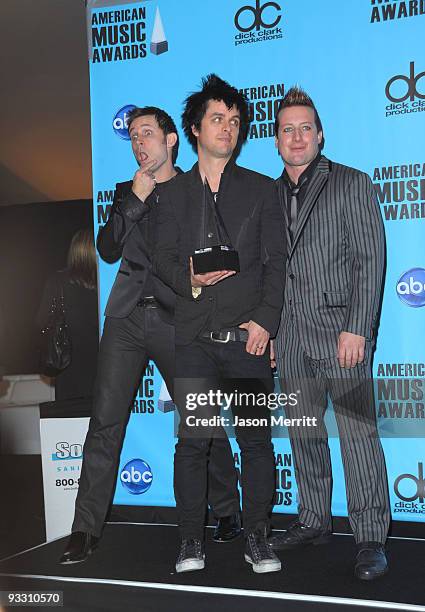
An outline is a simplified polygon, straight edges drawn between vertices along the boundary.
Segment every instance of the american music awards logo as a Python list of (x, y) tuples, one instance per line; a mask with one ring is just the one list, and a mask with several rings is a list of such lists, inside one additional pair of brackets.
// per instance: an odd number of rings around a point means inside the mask
[(164, 53), (168, 51), (168, 42), (166, 38), (162, 21), (159, 9), (159, 7), (157, 7), (155, 16), (154, 25), (151, 38), (150, 47), (150, 51), (155, 55), (159, 55)]
[(258, 0), (248, 0), (248, 4), (245, 4), (238, 9), (234, 15), (234, 23), (235, 27), (238, 32), (234, 37), (234, 42), (235, 46), (243, 46), (251, 44), (269, 41), (283, 38), (282, 21), (282, 10), (280, 4), (274, 1)]
[(421, 0), (413, 2), (409, 0), (384, 0), (369, 0), (371, 7), (370, 23), (390, 22), (395, 20), (407, 18), (417, 17), (425, 14), (425, 1)]
[[(91, 17), (90, 57), (93, 64), (110, 62), (123, 61), (146, 58), (148, 54), (148, 37), (147, 28), (149, 12), (147, 7), (127, 7), (116, 10), (93, 10)], [(149, 49), (152, 54), (158, 56), (168, 51), (168, 45), (159, 8), (156, 9), (150, 41)]]
[(409, 222), (412, 219), (425, 219), (425, 161), (410, 161), (395, 165), (375, 167), (373, 173), (373, 180), (375, 189), (382, 212), (385, 221), (405, 221)]

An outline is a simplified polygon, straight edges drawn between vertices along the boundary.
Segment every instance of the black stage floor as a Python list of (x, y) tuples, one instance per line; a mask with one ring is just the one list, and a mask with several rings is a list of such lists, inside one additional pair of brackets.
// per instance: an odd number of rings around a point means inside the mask
[(328, 545), (281, 553), (283, 568), (281, 572), (257, 576), (243, 558), (243, 538), (224, 544), (215, 544), (211, 539), (211, 529), (207, 529), (206, 567), (204, 571), (175, 574), (174, 565), (178, 544), (178, 529), (172, 525), (121, 523), (108, 523), (98, 549), (86, 563), (61, 567), (57, 562), (66, 540), (62, 539), (31, 549), (0, 562), (0, 590), (25, 589), (30, 590), (55, 589), (64, 591), (64, 610), (74, 611), (121, 610), (148, 612), (177, 611), (227, 611), (303, 611), (332, 612), (370, 609), (375, 610), (425, 610), (425, 540), (392, 537), (387, 544), (390, 573), (379, 580), (369, 583), (358, 582), (353, 576), (354, 542), (351, 536), (336, 534)]

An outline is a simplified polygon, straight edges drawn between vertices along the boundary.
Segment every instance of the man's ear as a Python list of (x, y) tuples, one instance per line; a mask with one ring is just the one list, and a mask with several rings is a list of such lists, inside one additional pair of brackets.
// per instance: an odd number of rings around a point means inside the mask
[(170, 132), (172, 133), (167, 134), (166, 139), (167, 148), (171, 148), (174, 147), (177, 141), (177, 134), (174, 132)]
[(192, 132), (195, 137), (198, 137), (199, 135), (199, 131), (196, 129), (195, 125), (192, 125), (191, 128)]
[(318, 143), (321, 144), (323, 139), (323, 133), (321, 129), (318, 133)]

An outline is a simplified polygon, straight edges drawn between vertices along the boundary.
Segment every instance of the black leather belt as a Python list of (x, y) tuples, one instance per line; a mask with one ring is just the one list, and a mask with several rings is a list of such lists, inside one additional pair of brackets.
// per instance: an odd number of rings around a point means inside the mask
[(157, 308), (158, 304), (156, 300), (153, 296), (142, 297), (137, 303), (138, 308), (139, 307), (152, 308)]
[(210, 331), (203, 332), (200, 337), (202, 338), (206, 338), (214, 342), (221, 343), (227, 343), (230, 341), (237, 341), (246, 342), (248, 339), (248, 331), (243, 329), (233, 328), (228, 330)]

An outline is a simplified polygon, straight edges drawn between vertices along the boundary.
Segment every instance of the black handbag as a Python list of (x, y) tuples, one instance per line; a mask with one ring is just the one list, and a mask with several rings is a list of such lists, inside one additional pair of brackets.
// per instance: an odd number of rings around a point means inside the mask
[(69, 330), (66, 320), (63, 288), (61, 287), (59, 295), (52, 298), (47, 327), (41, 330), (41, 346), (40, 365), (43, 373), (50, 376), (56, 376), (70, 365), (72, 357), (72, 345)]

